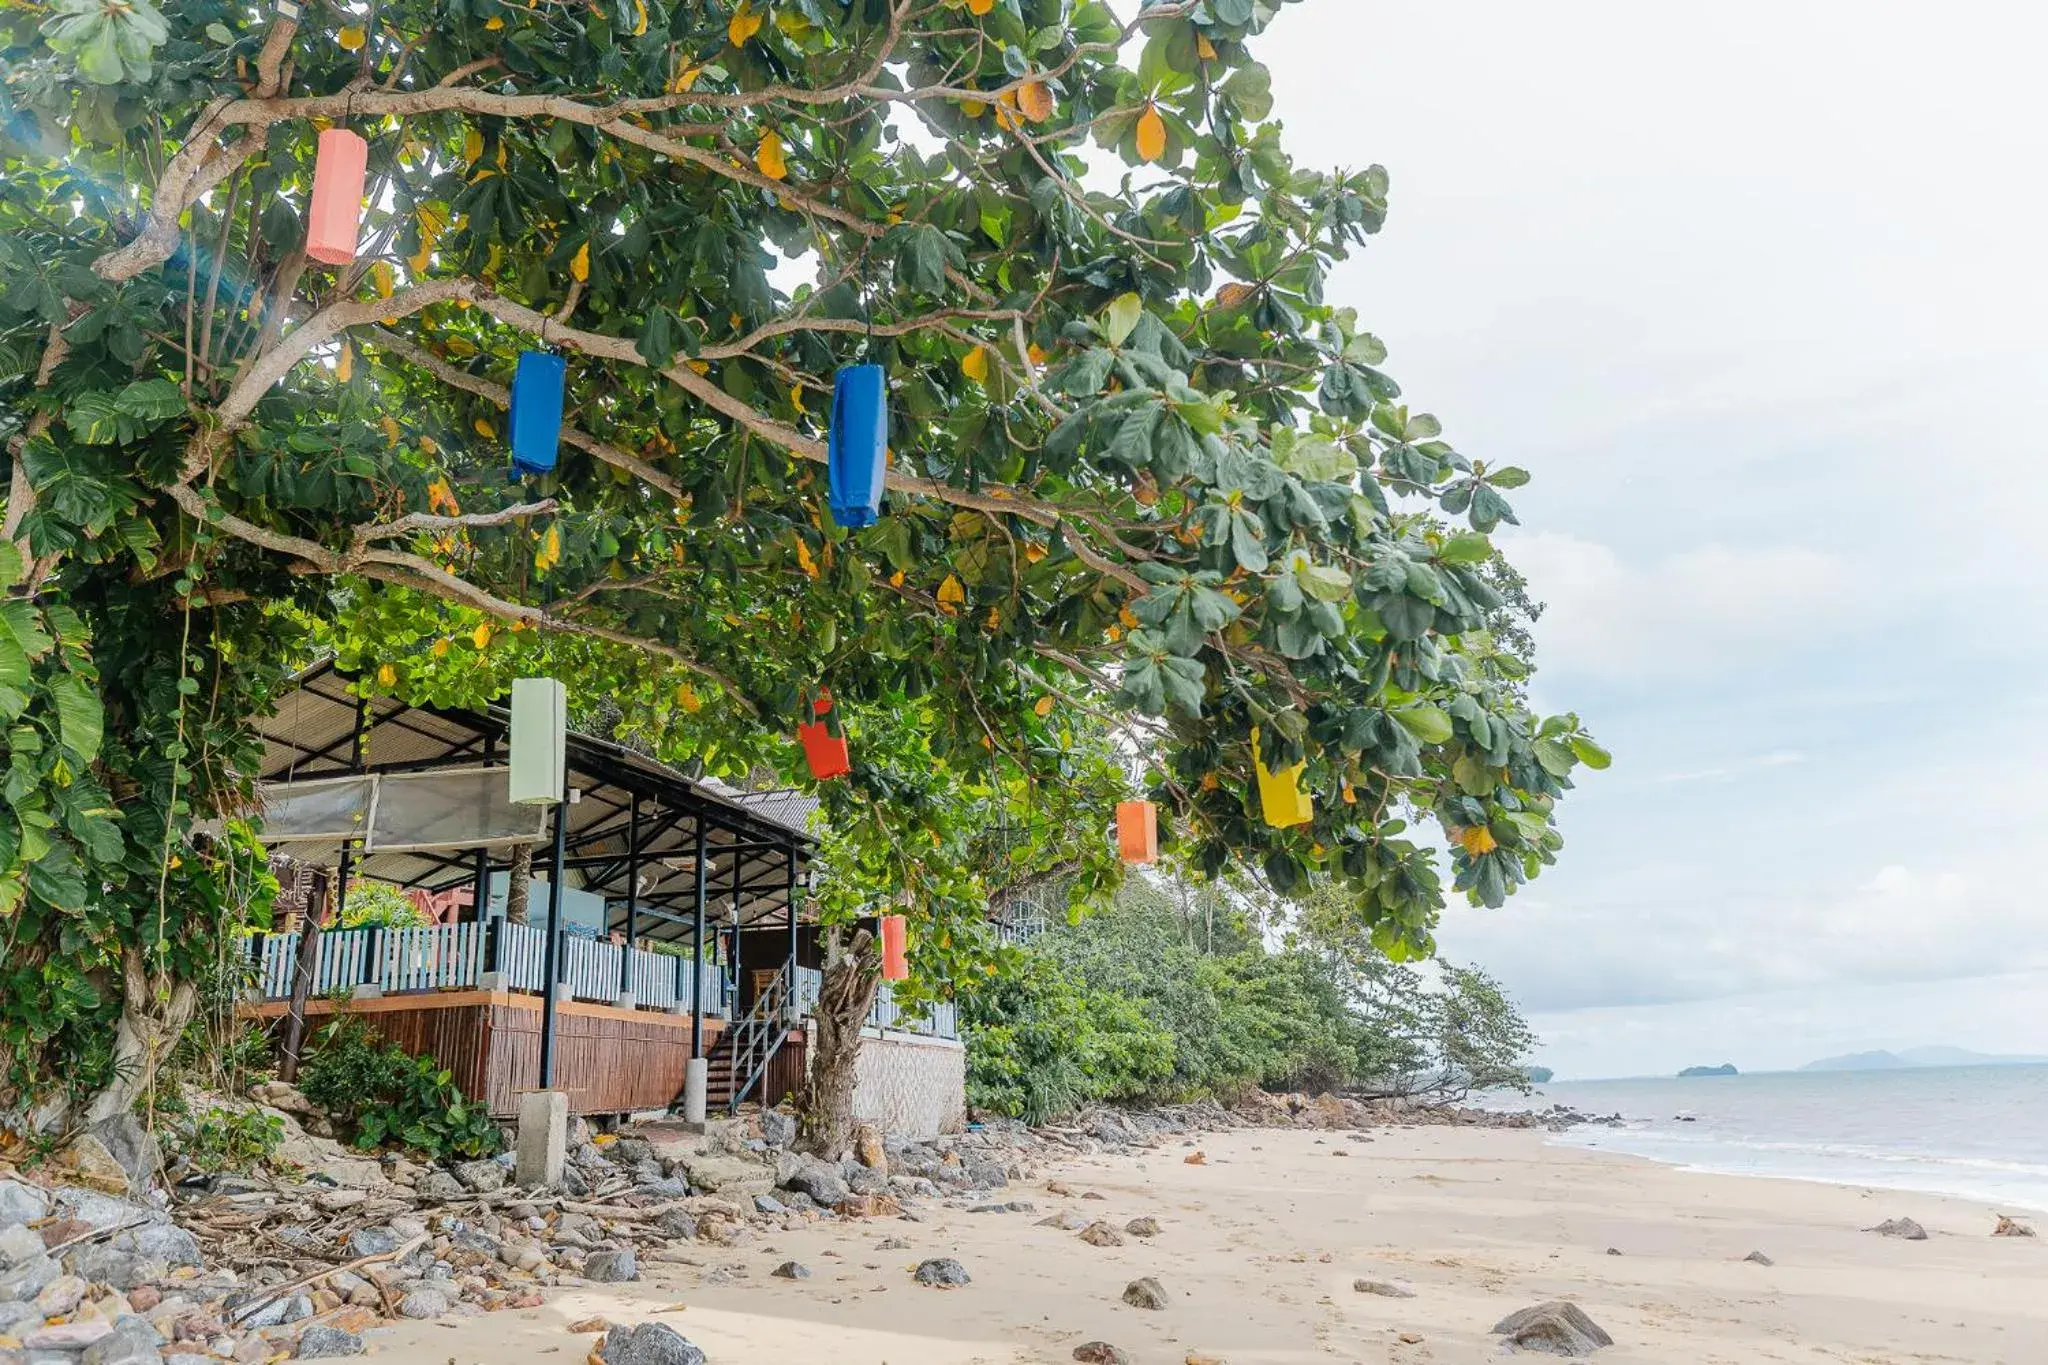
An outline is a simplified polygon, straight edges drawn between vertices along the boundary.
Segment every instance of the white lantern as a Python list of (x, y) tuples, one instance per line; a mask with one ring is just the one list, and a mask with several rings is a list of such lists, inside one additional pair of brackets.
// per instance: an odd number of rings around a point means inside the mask
[(546, 678), (521, 678), (513, 681), (511, 698), (510, 765), (510, 801), (516, 804), (549, 805), (560, 803), (566, 782), (566, 687), (558, 680)]

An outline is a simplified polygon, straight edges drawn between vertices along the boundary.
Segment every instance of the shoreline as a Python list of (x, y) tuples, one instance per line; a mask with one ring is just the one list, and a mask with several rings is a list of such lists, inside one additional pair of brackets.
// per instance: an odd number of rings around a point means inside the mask
[[(452, 1323), (409, 1323), (370, 1334), (388, 1365), (488, 1365), (558, 1354), (573, 1362), (599, 1341), (568, 1326), (596, 1314), (617, 1325), (663, 1321), (702, 1347), (714, 1365), (829, 1360), (836, 1365), (1051, 1365), (1090, 1340), (1112, 1342), (1136, 1364), (1304, 1365), (1307, 1361), (1450, 1362), (1493, 1358), (1501, 1345), (1488, 1329), (1512, 1311), (1559, 1297), (1579, 1303), (1617, 1342), (1596, 1358), (1625, 1365), (1739, 1362), (2029, 1362), (2048, 1333), (2048, 1304), (2034, 1289), (2048, 1264), (2048, 1241), (1990, 1236), (1996, 1210), (1971, 1199), (1682, 1170), (1631, 1154), (1556, 1144), (1544, 1130), (1431, 1125), (1354, 1131), (1256, 1127), (1167, 1138), (1151, 1150), (1030, 1160), (1006, 1190), (921, 1206), (914, 1219), (826, 1220), (721, 1246), (679, 1243), (630, 1284), (573, 1286), (551, 1293), (545, 1305)], [(1099, 1247), (1041, 1219), (1060, 1214), (1122, 1228), (1129, 1219), (1157, 1218), (1162, 1231)], [(953, 1291), (916, 1285), (909, 1268), (929, 1256), (957, 1257), (974, 1281)], [(1126, 1283), (1148, 1274), (1166, 1287), (1167, 1308), (1148, 1313), (1120, 1301)], [(1918, 1219), (1930, 1240), (1910, 1243), (1862, 1230), (1892, 1216)], [(1412, 1299), (1355, 1291), (1358, 1278), (1407, 1281)], [(776, 1279), (772, 1269), (794, 1259), (811, 1271), (807, 1279)]]

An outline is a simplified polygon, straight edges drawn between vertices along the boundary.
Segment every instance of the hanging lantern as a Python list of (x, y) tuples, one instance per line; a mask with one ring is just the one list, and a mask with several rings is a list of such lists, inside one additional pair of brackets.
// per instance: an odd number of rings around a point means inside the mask
[(305, 252), (313, 259), (333, 265), (345, 264), (355, 258), (365, 184), (368, 147), (363, 137), (347, 129), (337, 127), (323, 130), (318, 138), (312, 195), (309, 208)]
[(828, 446), (829, 505), (834, 520), (846, 528), (871, 526), (876, 521), (884, 488), (888, 422), (886, 374), (880, 364), (846, 366), (836, 373)]
[(902, 915), (883, 915), (880, 920), (883, 961), (882, 978), (888, 981), (903, 981), (909, 976), (907, 957), (907, 923)]
[(798, 736), (813, 777), (818, 780), (825, 780), (851, 773), (848, 743), (838, 725), (829, 692), (821, 690), (810, 704), (813, 719), (798, 724)]
[(1149, 864), (1156, 861), (1158, 853), (1158, 820), (1154, 803), (1147, 800), (1123, 801), (1116, 806), (1116, 819), (1120, 856), (1124, 862), (1134, 864)]
[(509, 401), (509, 430), (514, 478), (551, 472), (556, 466), (564, 398), (566, 361), (560, 354), (543, 351), (525, 351), (518, 358)]
[(1258, 786), (1263, 816), (1269, 825), (1280, 828), (1306, 823), (1313, 819), (1313, 801), (1311, 796), (1300, 789), (1299, 783), (1306, 762), (1299, 762), (1276, 773), (1267, 768), (1259, 754), (1259, 732), (1255, 726), (1251, 734)]

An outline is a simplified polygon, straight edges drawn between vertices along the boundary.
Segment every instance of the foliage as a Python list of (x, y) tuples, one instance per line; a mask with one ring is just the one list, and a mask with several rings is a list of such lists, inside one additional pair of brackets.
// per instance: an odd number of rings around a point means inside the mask
[(172, 1151), (183, 1155), (199, 1172), (246, 1171), (264, 1162), (277, 1150), (283, 1139), (283, 1120), (256, 1107), (232, 1107), (210, 1106), (192, 1115), (183, 1125), (173, 1129)]
[[(1536, 1041), (1496, 982), (1479, 971), (1440, 963), (1432, 977), (1348, 938), (1337, 951), (1294, 924), (1283, 924), (1285, 945), (1275, 952), (1264, 944), (1256, 905), (1203, 888), (1149, 879), (1130, 883), (1112, 908), (1033, 941), (1015, 969), (962, 993), (970, 1103), (1037, 1121), (1096, 1100), (1174, 1099), (1208, 1095), (1231, 1099), (1257, 1088), (1459, 1099), (1476, 1088), (1528, 1089), (1523, 1059)], [(1104, 1020), (1115, 1020), (1120, 1048), (1104, 1046)]]
[(367, 878), (352, 879), (343, 903), (341, 927), (347, 929), (369, 926), (389, 928), (411, 928), (424, 926), (426, 919), (401, 889), (389, 883)]
[(1111, 992), (1084, 988), (1075, 972), (1043, 953), (1025, 952), (1014, 969), (976, 983), (962, 993), (960, 1018), (968, 1045), (967, 1099), (970, 1106), (1017, 1116), (1036, 1123), (1071, 1112), (1093, 1101), (1137, 1100), (1164, 1087), (1173, 1074), (1174, 1038), (1148, 1017), (1137, 1002)]
[(343, 1014), (321, 1029), (300, 1072), (299, 1083), (306, 1096), (352, 1130), (354, 1143), (365, 1150), (387, 1144), (402, 1145), (437, 1159), (449, 1156), (480, 1158), (492, 1155), (501, 1147), (501, 1133), (482, 1105), (468, 1101), (433, 1057), (412, 1055), (396, 1044), (383, 1042), (361, 1018)]
[[(148, 944), (159, 982), (177, 979), (254, 904), (232, 858), (200, 849), (190, 825), (247, 805), (248, 725), (311, 634), (376, 687), (423, 699), (495, 692), (512, 673), (542, 667), (617, 706), (622, 732), (707, 771), (800, 770), (789, 735), (806, 689), (830, 683), (859, 756), (852, 779), (824, 791), (846, 885), (824, 899), (841, 919), (894, 899), (918, 917), (918, 974), (940, 984), (987, 960), (976, 908), (992, 887), (1063, 868), (1108, 894), (1107, 800), (1135, 785), (1160, 804), (1169, 841), (1211, 878), (1243, 866), (1284, 896), (1320, 878), (1345, 888), (1355, 929), (1391, 955), (1423, 955), (1447, 893), (1495, 906), (1556, 856), (1555, 802), (1601, 753), (1572, 715), (1537, 716), (1520, 695), (1527, 664), (1493, 628), (1507, 598), (1490, 541), (1526, 471), (1459, 452), (1382, 368), (1386, 349), (1324, 284), (1389, 211), (1386, 171), (1316, 172), (1287, 155), (1255, 49), (1278, 3), (1195, 0), (1124, 13), (1102, 0), (601, 3), (577, 7), (388, 0), (364, 15), (167, 0), (104, 15), (66, 1), (56, 14), (0, 13), (0, 426), (13, 466), (3, 535), (32, 567), (5, 602), (77, 615), (72, 652), (46, 651), (21, 709), (42, 747), (11, 758), (10, 803), (53, 813), (48, 860), (0, 847), (0, 886), (19, 885), (10, 933), (34, 946), (0, 996), (16, 1087), (72, 1073), (118, 1004), (94, 980), (116, 947)], [(890, 372), (892, 491), (879, 524), (849, 531), (826, 515), (821, 442), (834, 370), (860, 359)], [(307, 259), (303, 223), (320, 129), (341, 123), (369, 138), (372, 181), (357, 259), (337, 268)], [(569, 427), (555, 472), (510, 482), (501, 434), (515, 356), (535, 344), (570, 352)], [(49, 758), (62, 690), (96, 689), (109, 738), (97, 763)], [(1253, 731), (1269, 767), (1301, 763), (1315, 818), (1274, 829), (1255, 797)], [(121, 843), (67, 813), (74, 779), (86, 812), (119, 805)], [(1091, 146), (1129, 166), (1115, 184), (1083, 176)], [(1446, 886), (1417, 819), (1447, 832)]]

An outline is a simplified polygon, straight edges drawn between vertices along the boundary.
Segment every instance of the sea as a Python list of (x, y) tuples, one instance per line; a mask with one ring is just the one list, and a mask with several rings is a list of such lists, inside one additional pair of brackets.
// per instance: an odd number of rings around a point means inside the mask
[(2013, 1211), (2048, 1212), (2048, 1064), (1822, 1072), (1757, 1073), (1737, 1076), (1546, 1083), (1537, 1089), (1541, 1108), (1557, 1102), (1592, 1115), (1622, 1114), (1622, 1127), (1583, 1125), (1551, 1136), (1560, 1144), (1626, 1153), (1701, 1171), (1786, 1178), (1961, 1196)]

